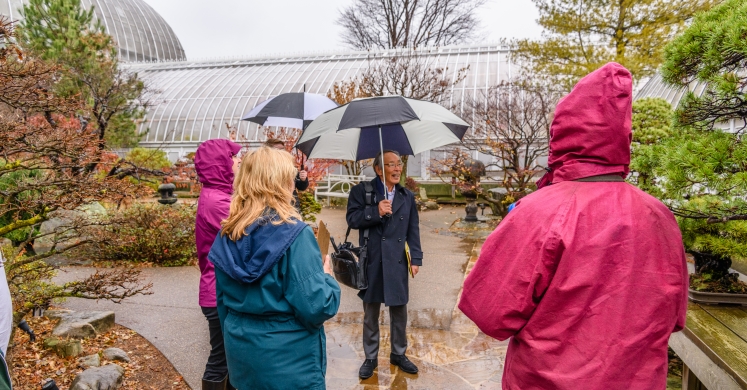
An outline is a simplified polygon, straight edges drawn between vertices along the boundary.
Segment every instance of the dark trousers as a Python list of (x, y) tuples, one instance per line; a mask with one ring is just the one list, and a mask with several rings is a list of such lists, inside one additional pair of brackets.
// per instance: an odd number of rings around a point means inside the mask
[[(377, 359), (379, 347), (379, 319), (381, 303), (364, 303), (363, 304), (364, 313), (363, 334), (363, 346), (366, 359)], [(391, 353), (398, 355), (404, 355), (407, 348), (406, 328), (407, 320), (407, 309), (405, 304), (400, 306), (389, 306), (390, 322), (390, 335)]]
[(223, 335), (219, 319), (217, 308), (213, 307), (200, 307), (208, 322), (211, 349), (202, 379), (210, 381), (222, 381), (228, 374), (227, 362), (225, 354)]

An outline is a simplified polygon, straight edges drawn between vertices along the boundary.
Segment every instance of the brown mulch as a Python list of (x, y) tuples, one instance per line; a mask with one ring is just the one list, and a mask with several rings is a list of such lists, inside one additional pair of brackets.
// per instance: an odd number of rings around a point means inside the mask
[(120, 389), (132, 390), (141, 389), (162, 389), (187, 390), (191, 389), (173, 366), (152, 344), (135, 332), (117, 324), (107, 332), (92, 338), (82, 340), (83, 352), (79, 357), (60, 358), (54, 352), (44, 349), (43, 344), (44, 339), (50, 336), (57, 321), (42, 317), (26, 319), (36, 335), (36, 342), (31, 342), (26, 334), (18, 329), (14, 335), (11, 354), (14, 389), (23, 390), (38, 390), (43, 380), (50, 378), (55, 380), (60, 389), (68, 388), (77, 374), (84, 370), (76, 364), (78, 358), (101, 352), (106, 348), (115, 347), (124, 350), (131, 359), (130, 363), (110, 362), (101, 357), (101, 365), (115, 363), (125, 368), (124, 382)]

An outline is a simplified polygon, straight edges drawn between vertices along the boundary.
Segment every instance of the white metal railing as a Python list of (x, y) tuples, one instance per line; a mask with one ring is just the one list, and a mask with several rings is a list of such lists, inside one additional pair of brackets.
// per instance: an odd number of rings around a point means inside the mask
[(361, 182), (367, 180), (366, 175), (350, 175), (328, 174), (325, 179), (318, 182), (314, 192), (314, 197), (318, 202), (318, 196), (327, 196), (327, 202), (329, 205), (329, 198), (332, 197), (347, 198), (352, 187)]

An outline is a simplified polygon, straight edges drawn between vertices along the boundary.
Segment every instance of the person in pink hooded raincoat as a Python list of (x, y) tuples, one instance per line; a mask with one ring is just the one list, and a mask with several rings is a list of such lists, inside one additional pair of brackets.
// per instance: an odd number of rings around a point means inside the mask
[(502, 340), (510, 338), (502, 382), (503, 389), (665, 389), (668, 364), (667, 349), (669, 335), (685, 326), (688, 278), (682, 239), (674, 216), (662, 203), (622, 180), (629, 173), (632, 105), (632, 79), (628, 70), (616, 63), (610, 63), (585, 77), (558, 103), (550, 132), (549, 173), (537, 184), (543, 188), (521, 199), (484, 243), (479, 259), (466, 280), (459, 307), (487, 335)]
[(223, 336), (217, 309), (214, 266), (208, 259), (208, 254), (221, 226), (221, 221), (228, 216), (233, 188), (234, 175), (239, 162), (238, 154), (242, 147), (231, 141), (222, 139), (204, 141), (198, 148), (195, 155), (195, 169), (202, 187), (198, 202), (195, 231), (197, 252), (201, 274), (199, 293), (199, 304), (208, 322), (211, 348), (202, 381), (202, 389), (233, 389), (227, 379), (228, 371), (224, 347)]

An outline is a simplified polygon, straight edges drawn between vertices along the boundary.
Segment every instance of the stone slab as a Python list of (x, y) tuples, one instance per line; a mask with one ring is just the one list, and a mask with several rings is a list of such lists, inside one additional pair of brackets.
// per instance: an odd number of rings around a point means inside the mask
[(107, 331), (115, 324), (115, 313), (112, 311), (86, 311), (84, 312), (73, 312), (59, 315), (60, 321), (53, 330), (52, 334), (57, 337), (88, 338)]
[(87, 369), (76, 376), (71, 385), (69, 390), (115, 390), (120, 387), (123, 381), (123, 376), (125, 371), (122, 367), (115, 364), (110, 364), (102, 367), (95, 367)]

